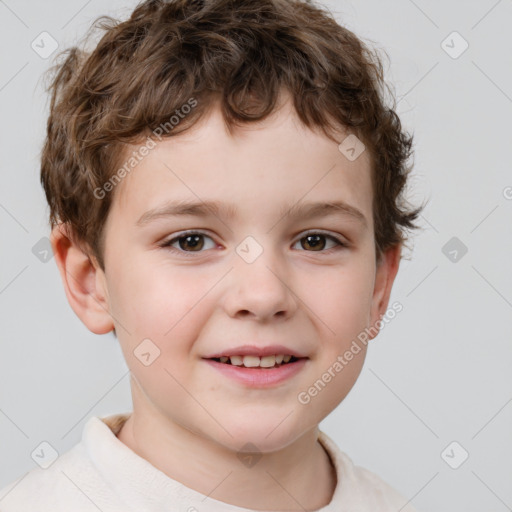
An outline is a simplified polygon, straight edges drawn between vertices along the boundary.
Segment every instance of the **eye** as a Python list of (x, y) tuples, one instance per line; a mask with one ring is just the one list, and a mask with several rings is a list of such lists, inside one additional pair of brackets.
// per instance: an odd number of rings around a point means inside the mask
[[(334, 249), (335, 250), (348, 247), (348, 244), (344, 242), (336, 237), (318, 232), (308, 232), (296, 242), (301, 244), (302, 247), (308, 246), (313, 248), (313, 252), (330, 252)], [(322, 250), (326, 247), (326, 242), (321, 239), (328, 239), (335, 243), (334, 247), (329, 248), (326, 250)], [(301, 243), (301, 242), (305, 239), (305, 243)]]
[[(210, 248), (215, 248), (215, 243), (212, 238), (200, 232), (192, 231), (188, 232), (185, 232), (161, 244), (161, 247), (168, 248), (177, 252), (186, 253), (201, 252), (205, 245), (204, 238), (208, 238), (213, 242)], [(180, 248), (173, 247), (176, 243)]]
[[(216, 245), (212, 238), (202, 232), (194, 231), (182, 232), (179, 236), (177, 236), (163, 242), (160, 247), (169, 249), (171, 251), (187, 255), (195, 253), (203, 252), (202, 249), (215, 248)], [(348, 248), (348, 244), (335, 236), (313, 231), (307, 233), (294, 244), (301, 243), (302, 248), (311, 249), (309, 252), (320, 252), (329, 253), (334, 250), (338, 250), (344, 248)], [(332, 247), (325, 249), (327, 244), (325, 240), (329, 240), (335, 244)], [(210, 247), (205, 247), (205, 238), (210, 240), (212, 243)]]

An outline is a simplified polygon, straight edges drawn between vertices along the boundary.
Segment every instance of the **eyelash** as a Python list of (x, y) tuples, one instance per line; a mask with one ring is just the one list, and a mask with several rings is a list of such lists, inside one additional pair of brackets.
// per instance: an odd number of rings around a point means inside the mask
[[(193, 235), (201, 235), (209, 238), (213, 240), (209, 235), (200, 231), (191, 230), (181, 233), (177, 236), (160, 244), (160, 247), (190, 257), (196, 257), (194, 255), (205, 251), (186, 251), (172, 247), (170, 246), (182, 238)], [(304, 252), (318, 252), (331, 254), (332, 251), (336, 251), (348, 248), (349, 244), (332, 235), (331, 235), (317, 231), (309, 231), (304, 233), (302, 237), (297, 240), (294, 244), (300, 241), (301, 239), (314, 234), (321, 235), (333, 241), (338, 245), (329, 249), (320, 251), (308, 251), (304, 250)]]

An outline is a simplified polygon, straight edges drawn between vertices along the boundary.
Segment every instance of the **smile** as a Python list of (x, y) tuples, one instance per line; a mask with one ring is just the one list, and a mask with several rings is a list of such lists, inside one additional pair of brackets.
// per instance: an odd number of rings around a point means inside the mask
[[(278, 385), (298, 374), (304, 367), (309, 359), (307, 358), (298, 358), (291, 356), (287, 363), (283, 359), (281, 363), (276, 362), (275, 356), (265, 356), (261, 358), (254, 356), (233, 356), (227, 361), (221, 362), (219, 358), (204, 359), (203, 360), (224, 376), (248, 387), (259, 388), (266, 388)], [(242, 364), (236, 365), (231, 362), (232, 357), (238, 363), (240, 358)], [(274, 358), (274, 361), (265, 361), (268, 358)], [(262, 366), (265, 364), (270, 364), (272, 362), (272, 366)]]
[(241, 356), (225, 356), (218, 358), (213, 358), (211, 359), (225, 364), (236, 366), (242, 366), (248, 368), (277, 368), (285, 364), (292, 363), (299, 359), (291, 355), (285, 355), (281, 354), (279, 355), (272, 355), (261, 357), (251, 355)]

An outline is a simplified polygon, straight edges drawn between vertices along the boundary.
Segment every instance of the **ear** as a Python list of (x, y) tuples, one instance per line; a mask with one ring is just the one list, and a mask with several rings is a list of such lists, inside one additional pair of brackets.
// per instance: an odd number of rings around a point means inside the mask
[(401, 256), (402, 245), (398, 244), (384, 252), (377, 263), (376, 273), (370, 318), (370, 325), (374, 328), (369, 330), (376, 333), (370, 336), (370, 339), (375, 338), (380, 330), (375, 324), (379, 321), (386, 312), (388, 305), (392, 287), (399, 267)]
[(109, 312), (108, 296), (105, 275), (94, 257), (90, 257), (73, 239), (69, 234), (69, 230), (65, 224), (59, 224), (53, 228), (50, 238), (55, 260), (59, 269), (68, 301), (76, 314), (91, 332), (98, 334), (104, 334), (113, 330), (114, 324)]

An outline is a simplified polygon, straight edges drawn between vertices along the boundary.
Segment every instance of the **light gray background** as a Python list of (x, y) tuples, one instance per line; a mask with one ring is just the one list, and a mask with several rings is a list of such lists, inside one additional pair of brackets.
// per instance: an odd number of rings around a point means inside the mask
[[(512, 82), (512, 1), (456, 1), (396, 0), (336, 1), (322, 2), (335, 12), (339, 20), (365, 39), (375, 42), (391, 56), (386, 75), (394, 84), (399, 101), (398, 110), (406, 126), (416, 134), (416, 165), (408, 197), (415, 205), (427, 197), (431, 200), (420, 221), (424, 229), (416, 234), (411, 261), (403, 260), (390, 302), (400, 301), (405, 308), (371, 344), (361, 377), (345, 401), (320, 425), (356, 463), (372, 470), (401, 491), (422, 512), (512, 511), (512, 270), (512, 193), (511, 150)], [(40, 77), (49, 64), (32, 50), (31, 43), (43, 30), (50, 33), (64, 49), (84, 34), (94, 17), (106, 13), (126, 17), (136, 2), (125, 0), (56, 0), (41, 2), (0, 0), (0, 109), (1, 180), (0, 195), (0, 322), (2, 335), (0, 365), (0, 488), (36, 466), (30, 455), (43, 439), (49, 442), (62, 454), (79, 441), (83, 425), (91, 415), (104, 415), (131, 410), (128, 371), (112, 335), (98, 336), (88, 332), (68, 306), (54, 259), (44, 264), (31, 252), (34, 245), (49, 233), (46, 204), (39, 182), (39, 152), (43, 141), (47, 106)], [(440, 44), (455, 30), (469, 43), (469, 48), (456, 59), (448, 55)], [(469, 249), (456, 263), (450, 260), (441, 250), (455, 236)], [(453, 465), (465, 449), (470, 457), (457, 469), (450, 468), (440, 454), (454, 440), (462, 447), (448, 452)], [(448, 38), (452, 53), (461, 49), (461, 39)]]

